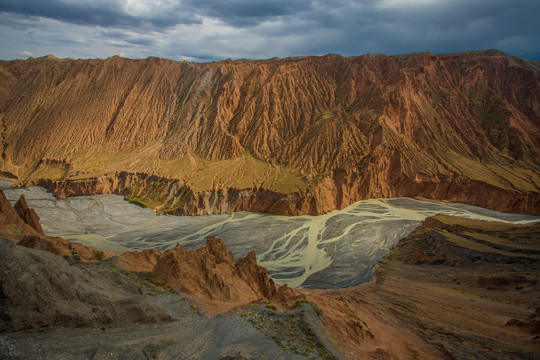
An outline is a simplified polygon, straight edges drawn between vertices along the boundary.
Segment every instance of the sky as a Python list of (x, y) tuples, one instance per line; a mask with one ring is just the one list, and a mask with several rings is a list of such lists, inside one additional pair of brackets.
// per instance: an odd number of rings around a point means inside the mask
[(340, 54), (344, 56), (385, 53), (389, 55), (428, 51), (436, 54), (473, 50), (496, 49), (531, 60), (540, 61), (540, 0), (270, 0), (0, 0), (0, 59), (5, 60), (52, 55), (63, 58), (104, 58), (116, 55), (132, 58), (144, 58), (152, 56), (200, 62), (240, 58), (259, 59), (309, 55)]

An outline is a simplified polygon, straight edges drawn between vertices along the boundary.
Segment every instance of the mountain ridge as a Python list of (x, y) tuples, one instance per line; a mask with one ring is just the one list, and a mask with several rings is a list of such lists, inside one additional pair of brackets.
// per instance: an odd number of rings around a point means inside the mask
[[(276, 209), (277, 213), (323, 213), (369, 197), (415, 196), (464, 202), (503, 210), (539, 214), (540, 200), (540, 76), (535, 63), (496, 51), (489, 50), (459, 54), (364, 55), (359, 57), (326, 56), (260, 60), (241, 60), (199, 64), (155, 58), (136, 60), (114, 57), (103, 60), (77, 60), (46, 58), (0, 62), (0, 124), (3, 129), (0, 168), (17, 176), (21, 185), (44, 180), (56, 189), (75, 187), (74, 180), (92, 181), (114, 176), (118, 173), (143, 174), (175, 182), (177, 187), (188, 186), (196, 195), (183, 199), (155, 184), (157, 196), (147, 186), (109, 189), (154, 208), (187, 209), (180, 213), (213, 213), (213, 208), (196, 209), (202, 198), (237, 189), (261, 189), (284, 195), (298, 193), (310, 206), (291, 205), (294, 210)], [(510, 199), (504, 207), (491, 204), (488, 199), (499, 192)], [(442, 184), (457, 186), (457, 191), (428, 190)], [(258, 211), (265, 207), (253, 200), (251, 206), (231, 208)], [(469, 196), (455, 195), (473, 191)], [(339, 177), (347, 181), (335, 183)]]

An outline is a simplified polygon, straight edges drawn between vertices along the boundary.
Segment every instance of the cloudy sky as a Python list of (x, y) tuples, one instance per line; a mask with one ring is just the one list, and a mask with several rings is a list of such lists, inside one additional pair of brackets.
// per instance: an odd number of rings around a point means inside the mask
[(177, 60), (206, 61), (245, 58), (253, 59), (334, 53), (350, 56), (371, 53), (398, 54), (425, 51), (442, 53), (495, 48), (527, 59), (540, 61), (540, 0), (0, 0), (0, 59), (36, 57), (52, 54), (58, 57), (85, 58), (102, 58), (117, 55), (133, 58), (156, 56)]

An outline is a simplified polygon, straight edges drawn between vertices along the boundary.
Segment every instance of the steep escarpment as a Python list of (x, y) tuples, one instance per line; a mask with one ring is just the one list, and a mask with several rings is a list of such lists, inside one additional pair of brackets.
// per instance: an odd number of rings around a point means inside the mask
[[(246, 60), (201, 64), (156, 59), (132, 60), (116, 57), (104, 60), (78, 60), (46, 58), (1, 62), (1, 91), (7, 95), (0, 103), (0, 118), (3, 129), (1, 171), (17, 175), (21, 184), (46, 178), (58, 192), (76, 193), (81, 180), (91, 183), (104, 178), (112, 179), (111, 192), (126, 194), (159, 211), (194, 214), (248, 210), (293, 214), (326, 212), (368, 197), (415, 196), (465, 202), (495, 209), (538, 214), (540, 206), (540, 73), (537, 65), (496, 51), (441, 55), (423, 54), (395, 56), (374, 55), (346, 58), (336, 55), (255, 61)], [(151, 187), (125, 186), (114, 175), (122, 172), (160, 179), (172, 185)]]
[(522, 193), (509, 191), (483, 182), (460, 178), (436, 181), (416, 181), (403, 177), (394, 179), (396, 188), (380, 191), (376, 185), (363, 182), (356, 174), (344, 171), (333, 171), (330, 177), (326, 178), (313, 189), (284, 194), (259, 187), (243, 188), (232, 188), (197, 191), (183, 181), (139, 173), (134, 174), (125, 172), (117, 173), (86, 180), (57, 180), (43, 179), (30, 181), (28, 185), (38, 185), (46, 188), (60, 198), (108, 193), (124, 195), (127, 200), (153, 209), (158, 213), (182, 215), (197, 215), (231, 213), (237, 211), (248, 211), (290, 215), (298, 215), (307, 214), (316, 215), (345, 207), (359, 200), (374, 197), (420, 197), (466, 203), (496, 210), (519, 213), (538, 214), (540, 206), (540, 193), (530, 191)]

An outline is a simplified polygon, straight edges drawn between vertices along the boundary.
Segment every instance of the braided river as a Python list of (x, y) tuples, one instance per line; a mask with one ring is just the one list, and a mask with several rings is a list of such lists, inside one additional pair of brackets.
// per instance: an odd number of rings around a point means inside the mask
[(46, 234), (61, 237), (105, 250), (119, 252), (149, 249), (165, 250), (174, 247), (178, 243), (190, 249), (203, 246), (207, 236), (214, 235), (223, 239), (237, 259), (255, 249), (259, 264), (267, 268), (270, 275), (277, 283), (302, 288), (343, 288), (370, 280), (372, 266), (383, 256), (390, 251), (397, 241), (411, 232), (427, 217), (439, 214), (451, 215), (482, 220), (528, 224), (538, 222), (540, 218), (535, 216), (503, 213), (463, 204), (405, 198), (375, 199), (359, 201), (341, 210), (336, 210), (320, 216), (285, 216), (245, 212), (237, 212), (232, 214), (197, 216), (156, 215), (153, 210), (143, 208), (125, 201), (120, 195), (100, 195), (68, 198), (59, 200), (42, 187), (9, 188), (11, 182), (0, 179), (0, 186), (13, 204), (23, 193), (30, 207), (36, 210)]

